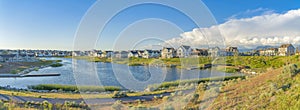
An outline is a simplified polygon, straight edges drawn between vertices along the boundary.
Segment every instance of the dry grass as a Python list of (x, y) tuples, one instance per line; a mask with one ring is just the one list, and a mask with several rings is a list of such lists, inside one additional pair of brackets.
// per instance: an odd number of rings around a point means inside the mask
[(272, 70), (267, 72), (267, 73), (256, 76), (247, 80), (239, 81), (238, 83), (231, 85), (224, 86), (222, 89), (223, 89), (219, 95), (216, 99), (213, 105), (209, 106), (208, 110), (209, 109), (230, 109), (234, 108), (239, 109), (239, 105), (242, 104), (240, 107), (248, 109), (254, 109), (263, 108), (267, 102), (271, 99), (259, 99), (259, 96), (263, 93), (267, 91), (268, 91), (269, 83), (271, 81), (277, 80), (278, 76), (281, 72), (281, 67), (280, 69)]

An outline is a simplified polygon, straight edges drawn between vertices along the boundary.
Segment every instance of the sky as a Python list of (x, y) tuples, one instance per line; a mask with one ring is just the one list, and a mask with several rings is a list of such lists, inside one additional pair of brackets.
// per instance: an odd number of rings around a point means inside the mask
[[(246, 48), (261, 45), (277, 45), (280, 43), (292, 43), (296, 45), (300, 42), (300, 16), (300, 0), (294, 0), (286, 1), (278, 0), (202, 0), (216, 20), (216, 24), (212, 25), (205, 25), (201, 27), (196, 26), (190, 18), (174, 9), (163, 6), (147, 4), (132, 7), (119, 13), (108, 23), (106, 27), (100, 35), (95, 48), (98, 49), (116, 49), (120, 50), (138, 48), (145, 38), (150, 38), (144, 41), (159, 43), (166, 42), (176, 45), (185, 44), (197, 47), (205, 44), (201, 42), (205, 37), (216, 36), (216, 33), (221, 33), (222, 38), (224, 38), (227, 45), (239, 46)], [(0, 0), (0, 49), (47, 49), (72, 50), (73, 46), (74, 38), (81, 20), (89, 9), (97, 1), (93, 0), (78, 0), (74, 1), (68, 0)], [(199, 11), (195, 9), (195, 14)]]

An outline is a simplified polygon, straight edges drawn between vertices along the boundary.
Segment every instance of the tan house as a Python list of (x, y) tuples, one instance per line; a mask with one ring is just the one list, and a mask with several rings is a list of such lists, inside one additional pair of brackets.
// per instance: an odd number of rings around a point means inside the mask
[(295, 55), (295, 49), (293, 45), (291, 44), (285, 44), (281, 45), (278, 49), (278, 55), (281, 56), (288, 56)]
[(228, 47), (225, 49), (226, 55), (227, 56), (235, 56), (233, 55), (238, 54), (238, 52), (239, 52), (237, 47)]
[(259, 52), (260, 56), (277, 56), (278, 54), (278, 48), (267, 48), (269, 49), (260, 50)]

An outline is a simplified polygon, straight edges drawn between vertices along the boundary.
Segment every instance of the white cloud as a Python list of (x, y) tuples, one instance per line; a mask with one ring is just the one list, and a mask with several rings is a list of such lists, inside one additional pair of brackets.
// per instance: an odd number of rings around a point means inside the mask
[(276, 11), (266, 8), (256, 8), (258, 9), (251, 10), (249, 9), (243, 12), (240, 12), (231, 16), (232, 17), (227, 18), (227, 20), (242, 18), (245, 18), (253, 16), (257, 16), (266, 15), (272, 14)]
[(176, 38), (166, 41), (173, 44), (189, 44), (193, 46), (200, 46), (208, 43), (211, 45), (217, 44), (222, 42), (220, 34), (224, 37), (227, 45), (244, 46), (272, 45), (278, 45), (284, 43), (290, 43), (299, 45), (300, 41), (300, 9), (296, 10), (292, 10), (282, 14), (275, 13), (252, 17), (251, 18), (233, 19), (221, 24), (207, 28), (202, 28), (194, 29), (193, 31), (189, 32), (182, 33), (180, 38)]

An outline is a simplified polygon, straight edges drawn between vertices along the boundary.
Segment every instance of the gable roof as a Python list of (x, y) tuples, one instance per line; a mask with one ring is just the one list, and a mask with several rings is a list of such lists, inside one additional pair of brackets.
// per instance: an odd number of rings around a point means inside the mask
[(292, 44), (284, 44), (279, 47), (281, 48), (286, 48), (290, 46), (292, 46)]
[(182, 45), (178, 48), (183, 48), (183, 49), (187, 50), (191, 47), (190, 46)]
[(174, 50), (175, 52), (175, 49), (171, 47), (163, 47), (163, 51), (165, 49), (169, 51), (170, 50)]
[(138, 51), (129, 51), (129, 53), (134, 54), (138, 54)]

